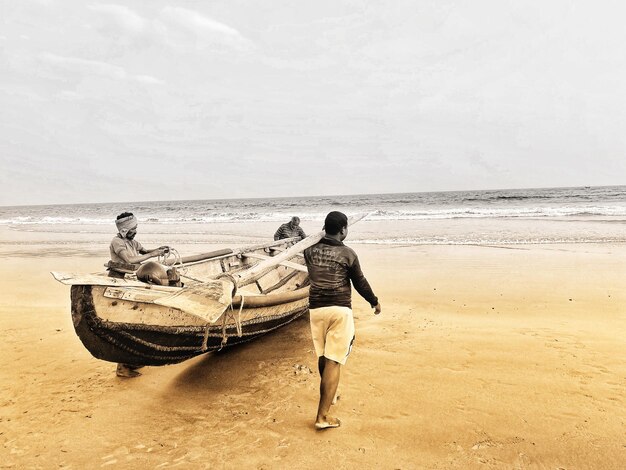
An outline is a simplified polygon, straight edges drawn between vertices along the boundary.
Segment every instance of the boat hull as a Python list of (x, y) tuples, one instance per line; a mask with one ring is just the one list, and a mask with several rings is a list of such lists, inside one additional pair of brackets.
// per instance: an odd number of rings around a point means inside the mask
[(148, 324), (141, 322), (112, 321), (99, 314), (98, 309), (103, 301), (102, 289), (88, 285), (72, 285), (71, 292), (72, 318), (76, 333), (84, 345), (94, 357), (107, 361), (137, 365), (155, 366), (178, 363), (199, 355), (249, 341), (284, 326), (305, 313), (308, 309), (308, 297), (283, 304), (279, 306), (235, 309), (226, 313), (223, 320), (210, 325), (191, 325), (187, 324), (173, 325)]

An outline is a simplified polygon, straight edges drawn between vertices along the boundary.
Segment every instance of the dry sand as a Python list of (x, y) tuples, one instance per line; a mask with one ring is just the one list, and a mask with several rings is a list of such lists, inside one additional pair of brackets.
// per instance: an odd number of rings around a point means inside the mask
[(611, 469), (626, 468), (626, 245), (551, 245), (512, 247), (446, 246), (395, 247), (355, 245), (365, 272), (383, 305), (383, 314), (376, 318), (363, 300), (354, 295), (357, 342), (340, 381), (340, 399), (333, 412), (343, 420), (342, 428), (320, 432), (313, 429), (319, 382), (306, 317), (248, 345), (171, 366), (148, 368), (136, 379), (117, 379), (114, 365), (91, 358), (74, 333), (69, 312), (69, 288), (53, 281), (50, 270), (100, 272), (107, 247), (84, 243), (74, 255), (43, 248), (36, 257), (5, 240), (1, 259), (0, 330), (3, 360), (0, 364), (0, 468), (280, 468), (453, 469), (482, 468)]

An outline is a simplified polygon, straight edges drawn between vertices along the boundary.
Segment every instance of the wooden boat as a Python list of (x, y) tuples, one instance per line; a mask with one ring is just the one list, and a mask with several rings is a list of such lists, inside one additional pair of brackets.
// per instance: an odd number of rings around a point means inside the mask
[[(286, 325), (306, 312), (308, 308), (308, 277), (301, 250), (318, 240), (314, 237), (290, 247), (296, 239), (287, 239), (234, 251), (226, 250), (179, 259), (176, 266), (185, 284), (183, 288), (145, 284), (129, 274), (123, 279), (110, 277), (106, 274), (77, 275), (52, 272), (53, 276), (62, 283), (71, 285), (71, 313), (76, 333), (93, 356), (106, 361), (153, 366), (177, 363), (204, 353), (246, 342)], [(217, 310), (204, 306), (205, 294), (215, 288), (216, 279), (222, 279), (227, 289), (236, 284), (236, 292), (232, 297), (230, 289), (223, 307)], [(197, 300), (200, 292), (200, 303), (187, 309), (190, 291), (196, 296), (191, 300)]]

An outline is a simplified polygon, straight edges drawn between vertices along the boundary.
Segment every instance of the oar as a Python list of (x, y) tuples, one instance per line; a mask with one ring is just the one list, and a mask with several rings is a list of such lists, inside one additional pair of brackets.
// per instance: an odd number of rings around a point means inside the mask
[[(232, 299), (237, 286), (242, 286), (254, 282), (282, 262), (287, 260), (302, 252), (307, 248), (319, 242), (325, 234), (324, 230), (309, 236), (279, 254), (261, 262), (246, 270), (231, 274), (226, 273), (215, 280), (183, 288), (175, 294), (157, 299), (155, 303), (180, 310), (199, 317), (210, 323), (214, 323), (232, 303)], [(352, 225), (368, 215), (364, 213), (349, 218), (348, 225)]]

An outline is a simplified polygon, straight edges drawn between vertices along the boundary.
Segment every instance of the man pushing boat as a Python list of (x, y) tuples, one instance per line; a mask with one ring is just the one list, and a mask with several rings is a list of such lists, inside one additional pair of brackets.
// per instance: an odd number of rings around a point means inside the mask
[(353, 344), (355, 329), (351, 306), (351, 281), (359, 294), (371, 304), (375, 314), (381, 314), (381, 306), (360, 268), (358, 257), (354, 251), (342, 243), (348, 232), (348, 217), (341, 212), (333, 211), (327, 215), (324, 226), (325, 236), (316, 244), (306, 249), (304, 254), (310, 281), (309, 304), (311, 330), (321, 378), (319, 404), (315, 424), (316, 429), (324, 429), (338, 427), (341, 423), (338, 418), (330, 416), (329, 411), (337, 390), (340, 377), (341, 365), (345, 365)]

